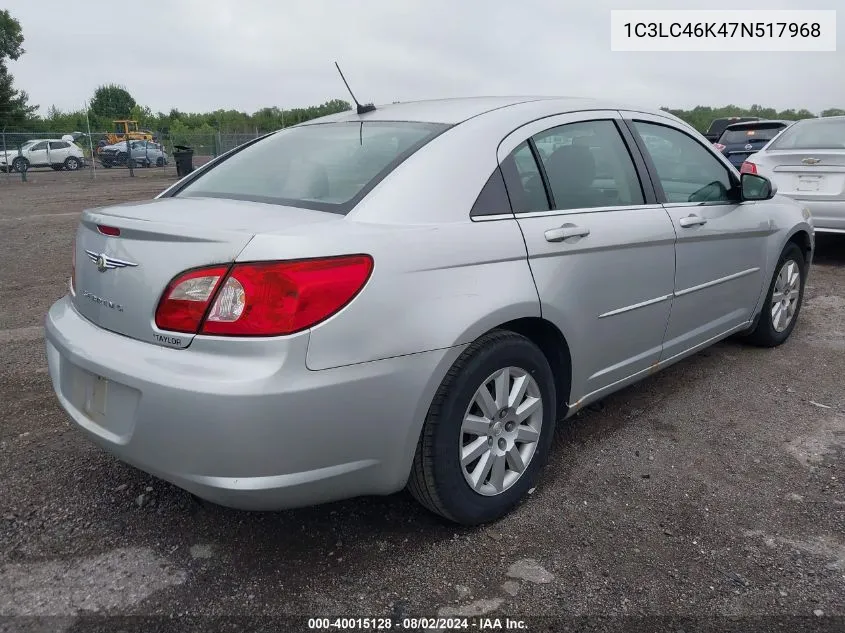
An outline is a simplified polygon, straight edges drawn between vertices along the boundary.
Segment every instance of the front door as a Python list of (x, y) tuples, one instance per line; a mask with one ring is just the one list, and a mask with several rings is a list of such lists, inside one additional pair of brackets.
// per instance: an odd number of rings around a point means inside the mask
[(766, 280), (766, 238), (774, 230), (756, 202), (740, 202), (738, 175), (714, 150), (669, 119), (636, 113), (623, 113), (629, 121), (629, 126), (636, 136), (654, 176), (655, 188), (672, 220), (677, 235), (674, 298), (661, 360), (667, 360), (693, 347), (702, 346), (750, 321)]
[(38, 166), (45, 166), (49, 164), (48, 155), (48, 141), (41, 141), (32, 146), (27, 155), (27, 158), (31, 166), (35, 167)]
[(544, 318), (555, 324), (567, 339), (572, 359), (572, 386), (567, 403), (577, 407), (595, 399), (632, 376), (646, 372), (659, 360), (663, 337), (669, 316), (674, 282), (674, 230), (666, 211), (657, 203), (650, 185), (643, 187), (636, 164), (645, 170), (639, 154), (632, 155), (633, 141), (617, 111), (600, 111), (563, 115), (534, 122), (512, 133), (500, 146), (499, 158), (514, 212), (524, 236)]

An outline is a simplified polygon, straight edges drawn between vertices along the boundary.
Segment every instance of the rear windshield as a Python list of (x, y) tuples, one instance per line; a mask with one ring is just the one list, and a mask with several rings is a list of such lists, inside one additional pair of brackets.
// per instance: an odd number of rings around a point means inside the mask
[(449, 126), (442, 124), (386, 121), (326, 123), (298, 126), (275, 133), (235, 153), (177, 192), (175, 196), (214, 197), (272, 203), (346, 214), (381, 180), (409, 156)]
[(845, 118), (826, 119), (825, 118), (803, 120), (795, 124), (785, 131), (768, 149), (845, 149)]
[(753, 141), (770, 141), (786, 126), (782, 125), (775, 126), (764, 126), (746, 127), (735, 129), (729, 129), (724, 132), (718, 142), (725, 145), (733, 144), (746, 143)]

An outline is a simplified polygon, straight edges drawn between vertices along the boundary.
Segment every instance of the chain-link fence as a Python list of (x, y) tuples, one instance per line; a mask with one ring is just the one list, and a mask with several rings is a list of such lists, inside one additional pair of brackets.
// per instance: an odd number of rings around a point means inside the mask
[(5, 172), (6, 178), (17, 177), (25, 181), (29, 172), (72, 172), (94, 178), (99, 170), (123, 169), (132, 177), (136, 169), (156, 169), (177, 172), (174, 153), (190, 150), (193, 154), (192, 163), (196, 167), (265, 133), (261, 131), (245, 132), (191, 131), (133, 132), (129, 133), (128, 148), (125, 134), (104, 132), (58, 134), (11, 130), (0, 130), (0, 172)]

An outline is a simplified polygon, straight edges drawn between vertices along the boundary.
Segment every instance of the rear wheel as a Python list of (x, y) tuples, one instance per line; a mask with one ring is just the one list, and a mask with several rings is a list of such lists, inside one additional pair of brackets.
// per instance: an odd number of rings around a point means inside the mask
[(80, 162), (78, 158), (74, 157), (68, 157), (64, 162), (64, 168), (70, 171), (74, 171), (78, 170), (80, 166)]
[(543, 353), (535, 344), (521, 335), (507, 331), (493, 331), (471, 344), (452, 367), (439, 388), (429, 411), (419, 440), (409, 484), (410, 493), (425, 507), (455, 522), (470, 525), (485, 523), (502, 517), (517, 505), (532, 486), (549, 453), (555, 425), (556, 397), (553, 374)]
[(786, 246), (780, 257), (763, 306), (761, 315), (755, 328), (745, 337), (750, 344), (766, 347), (775, 347), (786, 341), (795, 327), (803, 300), (806, 271), (806, 262), (802, 250), (793, 242)]

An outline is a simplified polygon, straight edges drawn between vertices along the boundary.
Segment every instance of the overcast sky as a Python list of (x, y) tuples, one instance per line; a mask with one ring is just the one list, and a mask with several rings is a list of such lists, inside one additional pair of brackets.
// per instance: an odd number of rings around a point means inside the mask
[(51, 104), (65, 110), (79, 109), (99, 84), (122, 83), (139, 102), (157, 111), (208, 111), (220, 108), (253, 111), (266, 106), (292, 107), (314, 105), (333, 98), (349, 99), (332, 63), (337, 59), (359, 99), (378, 103), (464, 95), (541, 94), (614, 98), (633, 104), (676, 107), (756, 103), (781, 109), (806, 107), (815, 112), (830, 107), (845, 107), (845, 4), (840, 0), (751, 0), (720, 2), (722, 7), (737, 9), (839, 9), (837, 53), (627, 53), (610, 51), (610, 9), (719, 8), (719, 0), (262, 0), (147, 0), (143, 2), (104, 0), (5, 0), (3, 4), (23, 25), (26, 55), (10, 65), (18, 88), (26, 90), (44, 113)]

